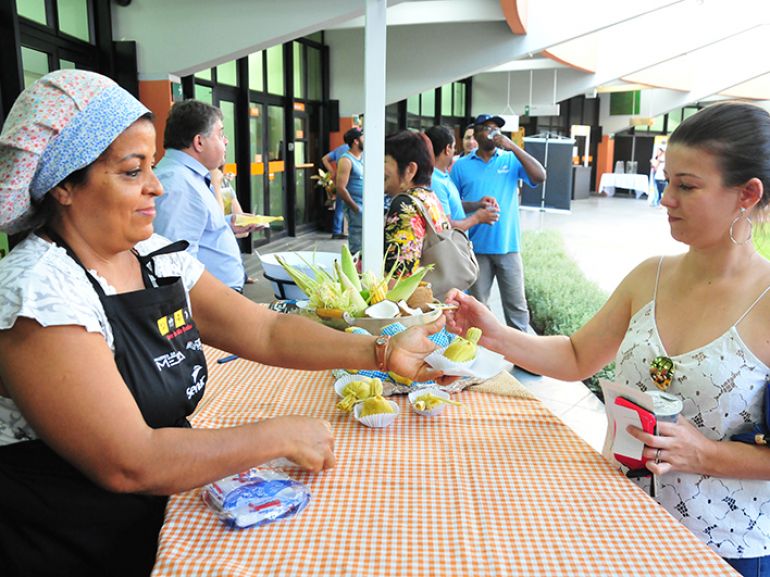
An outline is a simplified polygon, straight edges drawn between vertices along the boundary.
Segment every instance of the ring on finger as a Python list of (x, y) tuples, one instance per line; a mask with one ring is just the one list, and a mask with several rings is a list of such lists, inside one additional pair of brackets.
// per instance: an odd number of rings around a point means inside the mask
[(659, 464), (660, 462), (660, 458), (661, 448), (659, 448), (656, 450), (655, 457), (655, 464)]

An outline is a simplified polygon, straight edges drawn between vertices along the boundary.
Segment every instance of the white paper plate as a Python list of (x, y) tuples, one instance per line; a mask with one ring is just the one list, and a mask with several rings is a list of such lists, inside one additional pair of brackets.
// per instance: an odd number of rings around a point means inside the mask
[(393, 401), (387, 401), (394, 408), (395, 412), (391, 413), (380, 413), (361, 417), (360, 414), (362, 407), (362, 403), (357, 403), (354, 407), (353, 413), (356, 420), (360, 423), (371, 428), (381, 428), (386, 427), (393, 423), (400, 413), (399, 405)]
[(488, 379), (498, 374), (507, 368), (510, 364), (503, 355), (489, 350), (481, 346), (478, 346), (476, 359), (470, 364), (455, 363), (446, 358), (443, 354), (445, 348), (438, 349), (426, 357), (425, 361), (432, 367), (442, 371), (447, 375), (473, 377), (483, 379)]
[(421, 410), (416, 408), (414, 404), (417, 399), (426, 394), (432, 394), (443, 399), (450, 399), (450, 395), (446, 392), (434, 387), (428, 387), (409, 393), (408, 397), (412, 410), (419, 415), (431, 417), (440, 415), (447, 407), (447, 403), (440, 403), (430, 410)]

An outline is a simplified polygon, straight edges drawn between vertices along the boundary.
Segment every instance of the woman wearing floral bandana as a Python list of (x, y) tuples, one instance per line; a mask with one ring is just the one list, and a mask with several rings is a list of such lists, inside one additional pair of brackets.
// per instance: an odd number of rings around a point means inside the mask
[(163, 190), (154, 174), (155, 132), (146, 108), (111, 80), (91, 72), (68, 70), (49, 73), (18, 96), (0, 135), (0, 231), (30, 233), (0, 263), (0, 575), (147, 575), (152, 567), (167, 495), (191, 489), (282, 456), (313, 472), (334, 466), (333, 439), (325, 420), (291, 415), (219, 430), (193, 430), (187, 420), (205, 391), (207, 374), (202, 342), (265, 364), (308, 369), (351, 367), (391, 370), (421, 381), (440, 376), (422, 361), (435, 347), (426, 335), (441, 326), (406, 331), (390, 340), (338, 332), (298, 317), (273, 313), (222, 285), (184, 250), (186, 241), (171, 242), (153, 234), (154, 203)]
[[(684, 254), (646, 260), (628, 275), (593, 319), (570, 337), (528, 335), (502, 327), (488, 311), (472, 298), (455, 292), (446, 301), (460, 305), (456, 312), (447, 314), (449, 330), (462, 333), (471, 325), (483, 329), (482, 344), (528, 370), (568, 381), (588, 378), (614, 359), (617, 367), (617, 382), (644, 390), (664, 389), (681, 400), (684, 408), (676, 423), (658, 422), (658, 436), (631, 427), (630, 433), (645, 444), (646, 467), (658, 477), (657, 501), (744, 575), (770, 575), (770, 448), (730, 440), (770, 417), (762, 409), (770, 369), (770, 339), (767, 332), (770, 315), (770, 263), (757, 253), (752, 242), (752, 221), (757, 221), (770, 200), (770, 115), (764, 109), (745, 103), (718, 103), (705, 108), (683, 122), (669, 137), (666, 160), (667, 187), (660, 203), (666, 208), (672, 236), (689, 247)], [(648, 485), (649, 477), (638, 482)]]

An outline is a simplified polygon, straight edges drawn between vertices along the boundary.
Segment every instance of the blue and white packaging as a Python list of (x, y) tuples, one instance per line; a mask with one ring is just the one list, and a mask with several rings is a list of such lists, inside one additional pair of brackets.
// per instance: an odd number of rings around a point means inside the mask
[(296, 515), (305, 508), (310, 500), (310, 491), (305, 485), (292, 479), (284, 473), (268, 469), (251, 469), (246, 472), (231, 476), (205, 486), (202, 490), (202, 499), (224, 523), (232, 527), (242, 528), (261, 525)]

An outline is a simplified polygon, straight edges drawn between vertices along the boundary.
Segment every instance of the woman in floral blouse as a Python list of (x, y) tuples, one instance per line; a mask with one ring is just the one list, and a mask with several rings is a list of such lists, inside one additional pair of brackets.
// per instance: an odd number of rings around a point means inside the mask
[[(426, 234), (426, 227), (432, 225), (437, 231), (449, 229), (450, 225), (439, 200), (430, 189), (434, 161), (431, 148), (425, 135), (404, 130), (386, 137), (384, 170), (385, 180), (385, 192), (392, 200), (390, 207), (385, 219), (385, 241), (386, 271), (396, 263), (400, 263), (396, 271), (409, 274), (420, 266), (423, 241)], [(419, 205), (421, 202), (432, 223), (427, 223), (424, 214)]]

